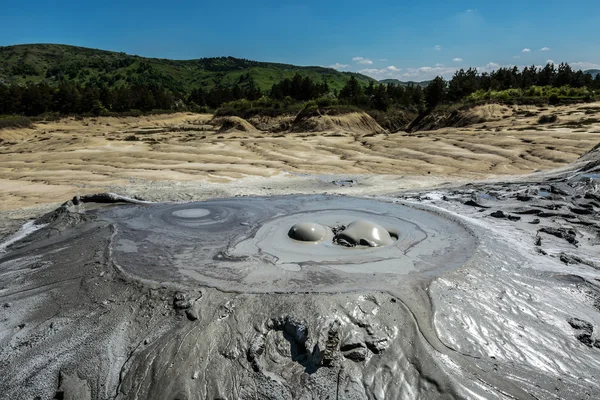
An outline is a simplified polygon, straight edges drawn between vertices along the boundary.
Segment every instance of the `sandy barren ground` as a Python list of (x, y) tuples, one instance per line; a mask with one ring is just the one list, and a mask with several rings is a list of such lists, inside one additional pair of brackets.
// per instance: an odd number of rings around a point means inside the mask
[[(386, 190), (435, 185), (447, 181), (462, 181), (528, 173), (538, 170), (555, 168), (573, 161), (600, 141), (600, 121), (595, 123), (600, 103), (542, 109), (531, 106), (514, 106), (484, 105), (469, 111), (467, 117), (478, 122), (468, 127), (411, 133), (387, 133), (366, 115), (353, 114), (333, 118), (326, 116), (306, 121), (287, 131), (275, 133), (260, 130), (245, 121), (227, 125), (211, 116), (185, 113), (137, 118), (69, 118), (55, 122), (39, 123), (32, 129), (0, 130), (0, 210), (15, 210), (25, 207), (58, 202), (77, 194), (115, 190), (127, 187), (132, 194), (150, 188), (176, 186), (180, 201), (198, 197), (192, 194), (201, 184), (205, 191), (214, 184), (227, 183), (218, 187), (234, 195), (241, 190), (235, 186), (267, 187), (278, 182), (283, 175), (292, 192), (306, 174), (385, 175)], [(542, 126), (537, 123), (539, 115), (558, 115), (556, 123)], [(297, 132), (301, 128), (320, 131)]]

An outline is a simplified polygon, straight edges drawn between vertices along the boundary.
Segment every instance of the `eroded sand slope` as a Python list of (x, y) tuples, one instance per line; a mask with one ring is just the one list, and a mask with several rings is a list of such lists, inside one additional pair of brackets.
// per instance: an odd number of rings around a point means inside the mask
[[(394, 185), (401, 188), (450, 180), (470, 180), (525, 173), (557, 167), (573, 161), (600, 141), (600, 123), (592, 122), (598, 115), (599, 103), (544, 109), (529, 106), (513, 107), (493, 105), (481, 106), (468, 112), (475, 124), (462, 128), (447, 128), (434, 131), (385, 133), (368, 115), (353, 114), (334, 117), (325, 116), (297, 122), (291, 116), (284, 125), (289, 130), (275, 133), (260, 130), (246, 121), (213, 121), (210, 115), (179, 114), (136, 118), (105, 118), (69, 119), (37, 124), (34, 129), (2, 130), (0, 136), (0, 211), (59, 201), (76, 194), (118, 190), (123, 188), (184, 185), (191, 188), (202, 183), (225, 183), (248, 177), (274, 177), (286, 172), (293, 175), (312, 174), (386, 175), (403, 178), (404, 185)], [(537, 125), (537, 119), (544, 114), (557, 114), (558, 122), (548, 125)], [(259, 185), (269, 186), (269, 179), (260, 181)], [(316, 132), (303, 130), (326, 129)], [(187, 199), (197, 198), (192, 193)]]

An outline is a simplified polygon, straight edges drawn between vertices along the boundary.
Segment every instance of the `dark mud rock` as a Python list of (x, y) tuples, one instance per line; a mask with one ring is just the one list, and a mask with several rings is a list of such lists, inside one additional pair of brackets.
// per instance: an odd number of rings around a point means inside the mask
[(529, 208), (525, 209), (520, 209), (513, 211), (515, 214), (524, 215), (537, 215), (541, 213), (543, 211), (541, 210), (532, 208)]
[(180, 292), (176, 292), (173, 299), (173, 307), (177, 310), (183, 310), (191, 308), (191, 303), (187, 299), (184, 293)]
[(571, 264), (575, 264), (579, 263), (576, 257), (571, 256), (564, 253), (561, 253), (560, 256), (560, 261), (568, 265)]
[(537, 231), (552, 235), (561, 238), (565, 239), (568, 243), (575, 244), (579, 242), (576, 239), (576, 232), (571, 229), (562, 228), (542, 227)]
[(570, 194), (565, 190), (564, 189), (554, 185), (551, 185), (550, 188), (550, 193), (567, 196)]
[(540, 236), (536, 236), (535, 239), (534, 244), (537, 246), (541, 246), (542, 242), (541, 238)]
[(593, 347), (600, 348), (600, 340), (593, 340), (592, 337), (593, 330), (593, 326), (590, 322), (577, 318), (571, 318), (567, 321), (572, 328), (578, 331), (578, 332), (575, 336), (580, 342), (588, 347)]
[(246, 353), (248, 360), (252, 366), (254, 371), (258, 373), (261, 369), (260, 360), (260, 356), (264, 353), (265, 349), (265, 339), (263, 335), (258, 335), (252, 342)]
[(333, 321), (329, 328), (328, 333), (327, 340), (323, 351), (321, 357), (318, 361), (320, 365), (328, 367), (334, 364), (338, 351), (340, 344), (340, 333), (339, 331), (341, 324), (338, 320)]
[(271, 324), (272, 328), (278, 330), (282, 330), (289, 335), (299, 344), (303, 346), (308, 340), (308, 328), (306, 324), (295, 317), (291, 316), (286, 316), (271, 320)]
[(338, 186), (343, 186), (341, 187), (349, 186), (353, 186), (357, 183), (356, 180), (352, 179), (347, 179), (343, 180), (337, 180), (330, 182)]
[(570, 208), (570, 211), (576, 214), (581, 215), (590, 215), (594, 213), (593, 209), (585, 208)]
[(507, 217), (507, 216), (504, 212), (499, 210), (499, 211), (492, 212), (490, 215), (492, 217), (502, 219), (506, 219)]
[(192, 308), (189, 308), (185, 310), (186, 317), (191, 321), (195, 321), (199, 319), (199, 317), (196, 311)]
[(584, 196), (585, 199), (589, 199), (594, 200), (598, 203), (600, 203), (600, 195), (597, 195), (593, 193), (589, 192), (587, 192)]
[(468, 200), (468, 201), (464, 203), (465, 205), (470, 206), (487, 209), (491, 207), (484, 206), (472, 200)]
[(373, 337), (375, 338), (371, 338), (367, 339), (365, 343), (368, 349), (375, 354), (379, 354), (381, 353), (386, 349), (387, 349), (390, 343), (388, 339), (386, 338), (381, 338)]
[(592, 339), (590, 334), (585, 333), (581, 333), (581, 334), (576, 335), (576, 337), (580, 342), (588, 347), (593, 347), (595, 343), (594, 342)]
[(54, 399), (69, 400), (91, 400), (91, 389), (87, 381), (79, 378), (77, 375), (70, 375), (66, 374), (61, 371), (59, 375), (59, 384)]
[(345, 358), (349, 359), (356, 362), (364, 361), (367, 356), (367, 347), (363, 340), (362, 334), (356, 331), (352, 331), (344, 338), (340, 346), (340, 350)]
[(360, 362), (365, 360), (367, 356), (367, 348), (365, 347), (359, 347), (357, 348), (351, 349), (347, 351), (343, 352), (344, 357), (352, 361), (356, 362)]
[(570, 326), (574, 329), (583, 331), (583, 333), (587, 333), (587, 334), (591, 335), (593, 331), (593, 326), (590, 322), (577, 318), (571, 318), (566, 322), (568, 322)]
[(533, 197), (528, 195), (517, 195), (516, 198), (517, 200), (527, 202), (525, 201), (529, 201), (533, 199)]
[(534, 224), (538, 224), (540, 223), (540, 219), (537, 219), (537, 218), (533, 220), (528, 223), (532, 224), (536, 225)]
[(500, 219), (507, 219), (514, 222), (517, 221), (518, 221), (522, 218), (520, 217), (508, 214), (506, 214), (502, 211), (500, 210), (492, 213), (489, 215), (492, 217)]
[(104, 203), (108, 204), (115, 203), (129, 203), (138, 204), (145, 203), (145, 201), (136, 197), (137, 198), (131, 198), (123, 196), (113, 193), (99, 193), (97, 194), (90, 194), (82, 196), (74, 196), (72, 200), (73, 205), (78, 205), (82, 203), (86, 203), (90, 202), (97, 203)]
[(581, 264), (589, 266), (596, 269), (600, 269), (600, 267), (593, 262), (582, 258), (577, 256), (564, 253), (561, 253), (559, 259), (566, 264)]

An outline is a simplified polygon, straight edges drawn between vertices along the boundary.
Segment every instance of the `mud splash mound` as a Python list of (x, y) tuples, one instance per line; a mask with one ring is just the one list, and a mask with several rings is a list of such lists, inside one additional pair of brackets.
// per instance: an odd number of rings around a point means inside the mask
[(249, 122), (241, 118), (234, 116), (229, 116), (225, 117), (220, 117), (213, 120), (212, 122), (215, 126), (219, 126), (218, 132), (222, 133), (239, 132), (257, 132), (256, 128)]
[(355, 134), (376, 134), (388, 132), (383, 128), (370, 116), (363, 112), (356, 112), (339, 115), (332, 115), (322, 114), (318, 112), (312, 112), (308, 113), (300, 113), (292, 125), (291, 132), (329, 132), (334, 131)]
[[(105, 209), (94, 212), (99, 218), (110, 220), (116, 227), (112, 248), (115, 263), (128, 274), (150, 281), (172, 281), (194, 286), (200, 285), (247, 292), (339, 292), (392, 287), (462, 265), (471, 256), (476, 245), (476, 239), (459, 224), (436, 214), (392, 203), (356, 198), (320, 196), (279, 196), (260, 198), (238, 198), (173, 205), (131, 206)], [(356, 239), (357, 246), (347, 247), (334, 243), (335, 232), (347, 226), (348, 238), (360, 231), (361, 220), (371, 222), (388, 230), (396, 240), (386, 242), (385, 246), (371, 247)], [(289, 228), (308, 220), (320, 228), (322, 240), (305, 242), (290, 239)]]

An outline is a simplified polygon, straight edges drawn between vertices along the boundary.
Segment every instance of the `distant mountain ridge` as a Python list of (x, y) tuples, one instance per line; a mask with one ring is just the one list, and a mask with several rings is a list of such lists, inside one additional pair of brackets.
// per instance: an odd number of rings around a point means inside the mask
[(340, 90), (353, 76), (364, 86), (375, 80), (362, 74), (350, 72), (342, 72), (329, 68), (314, 66), (298, 66), (286, 64), (254, 61), (229, 57), (205, 58), (190, 60), (174, 60), (143, 57), (124, 53), (58, 44), (28, 44), (0, 47), (0, 83), (10, 84), (43, 83), (55, 85), (62, 81), (83, 85), (103, 85), (114, 87), (139, 83), (156, 84), (180, 93), (186, 93), (198, 87), (209, 89), (215, 86), (232, 87), (241, 82), (247, 82), (249, 76), (261, 90), (266, 91), (274, 84), (285, 78), (291, 78), (296, 74), (310, 78), (317, 82), (326, 82), (331, 89)]
[(389, 84), (394, 84), (404, 86), (413, 85), (418, 86), (425, 87), (432, 81), (422, 81), (416, 82), (418, 81), (401, 81), (397, 79), (384, 79), (379, 81), (380, 83)]
[(592, 75), (593, 77), (597, 77), (595, 76), (600, 75), (600, 69), (588, 69), (590, 70), (585, 70), (584, 73)]

